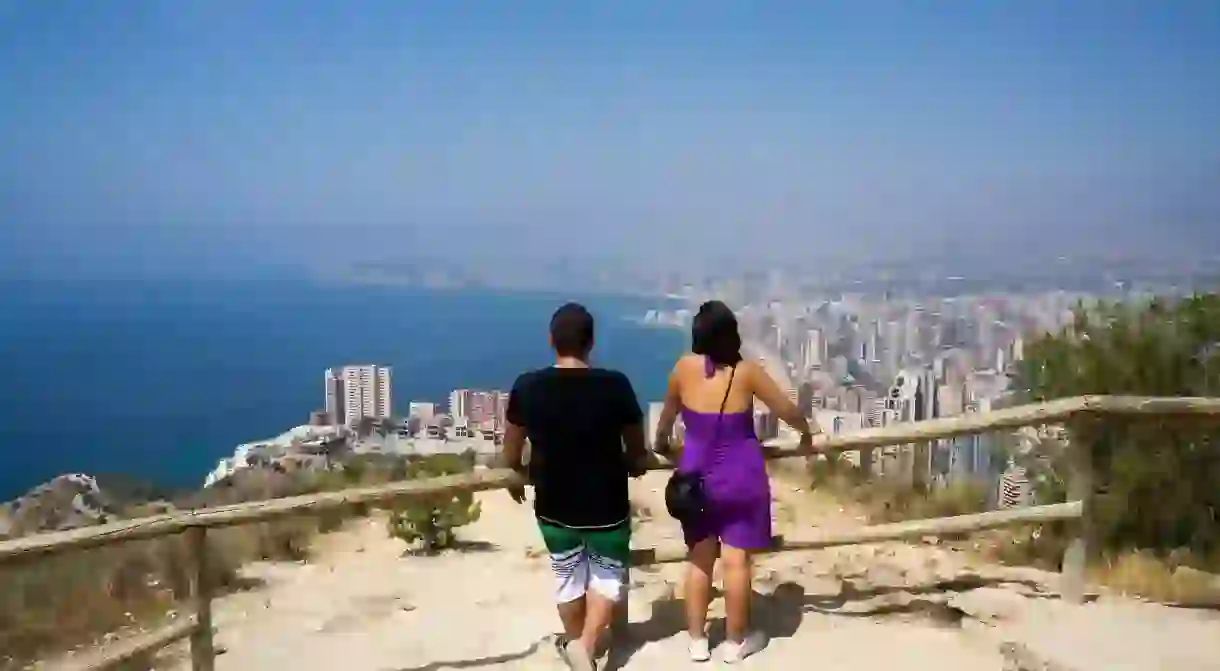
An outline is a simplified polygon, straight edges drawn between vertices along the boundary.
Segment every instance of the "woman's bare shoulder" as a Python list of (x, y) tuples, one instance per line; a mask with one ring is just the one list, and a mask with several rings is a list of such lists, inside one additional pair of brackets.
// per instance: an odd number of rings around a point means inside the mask
[(680, 356), (675, 363), (671, 373), (676, 378), (683, 378), (687, 376), (689, 372), (697, 367), (702, 365), (702, 356), (687, 352)]
[(759, 361), (747, 358), (742, 360), (738, 365), (742, 372), (752, 376), (764, 371), (764, 369)]
[(739, 365), (744, 378), (748, 381), (752, 388), (757, 388), (764, 380), (767, 374), (766, 369), (762, 363), (754, 359), (744, 359)]
[(701, 366), (704, 358), (700, 355), (688, 352), (681, 355), (675, 364), (675, 370), (684, 369), (696, 366)]

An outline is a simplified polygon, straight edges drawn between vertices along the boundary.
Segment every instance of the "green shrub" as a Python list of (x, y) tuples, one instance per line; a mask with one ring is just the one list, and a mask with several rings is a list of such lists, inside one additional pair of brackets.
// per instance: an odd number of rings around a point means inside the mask
[[(1096, 487), (1093, 548), (1111, 556), (1144, 549), (1160, 555), (1183, 549), (1198, 557), (1220, 556), (1220, 428), (1213, 418), (1142, 416), (1127, 418), (1106, 416), (1068, 422), (1069, 448), (1046, 458), (1041, 467), (1051, 475), (1041, 479), (1040, 502), (1065, 501), (1069, 470), (1067, 461), (1073, 450), (1090, 450)], [(1018, 380), (1027, 400), (1036, 401), (1090, 394), (1154, 396), (1218, 396), (1220, 387), (1220, 296), (1208, 293), (1173, 302), (1158, 299), (1142, 304), (1102, 303), (1077, 307), (1071, 327), (1030, 341)]]
[[(480, 519), (481, 507), (470, 491), (459, 491), (411, 501), (391, 511), (387, 521), (388, 534), (416, 547), (423, 553), (433, 553), (452, 546), (456, 540), (455, 529)], [(414, 478), (427, 478), (464, 473), (473, 470), (473, 460), (470, 455), (452, 455), (442, 454), (427, 457), (413, 461), (408, 467), (408, 476)]]

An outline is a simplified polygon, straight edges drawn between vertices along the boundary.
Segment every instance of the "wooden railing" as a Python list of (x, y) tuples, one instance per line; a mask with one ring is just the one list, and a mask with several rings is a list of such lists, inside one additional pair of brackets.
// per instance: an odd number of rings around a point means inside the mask
[[(47, 533), (0, 542), (0, 563), (32, 561), (49, 556), (132, 541), (186, 533), (193, 563), (193, 616), (141, 635), (134, 636), (78, 656), (53, 668), (90, 670), (110, 668), (189, 637), (193, 671), (211, 671), (214, 665), (212, 595), (205, 547), (207, 530), (267, 521), (290, 516), (314, 515), (360, 505), (388, 506), (424, 496), (461, 491), (486, 491), (522, 483), (512, 470), (498, 469), (471, 473), (146, 517), (67, 531)], [(1165, 398), (1086, 396), (992, 411), (870, 429), (816, 441), (812, 450), (801, 450), (794, 444), (772, 445), (767, 458), (778, 459), (873, 449), (878, 447), (922, 442), (989, 431), (1058, 423), (1084, 415), (1101, 416), (1145, 415), (1162, 416), (1220, 415), (1220, 398)], [(953, 517), (906, 521), (823, 534), (800, 542), (780, 542), (773, 551), (802, 550), (958, 533), (1059, 520), (1079, 520), (1075, 537), (1063, 559), (1061, 592), (1066, 600), (1081, 601), (1084, 596), (1092, 473), (1088, 446), (1076, 446), (1067, 502)], [(684, 547), (634, 550), (634, 565), (681, 561), (686, 557)], [(673, 468), (658, 461), (653, 469)]]

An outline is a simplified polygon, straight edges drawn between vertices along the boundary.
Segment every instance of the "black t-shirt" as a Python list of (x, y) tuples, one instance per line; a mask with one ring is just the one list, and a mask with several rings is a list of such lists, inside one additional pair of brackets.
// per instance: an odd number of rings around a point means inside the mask
[(629, 519), (628, 468), (622, 437), (625, 426), (642, 423), (642, 413), (634, 391), (627, 377), (616, 371), (594, 368), (563, 368), (551, 367), (523, 374), (515, 382), (509, 397), (506, 415), (508, 421), (524, 429), (530, 442), (529, 474), (535, 489), (535, 512), (540, 519), (566, 527), (582, 529), (614, 527)]

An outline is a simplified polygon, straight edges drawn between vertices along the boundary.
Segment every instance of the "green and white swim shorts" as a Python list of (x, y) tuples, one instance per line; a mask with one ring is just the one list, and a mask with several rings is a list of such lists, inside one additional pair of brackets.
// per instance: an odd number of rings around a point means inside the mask
[(615, 527), (592, 529), (574, 529), (539, 520), (539, 526), (556, 579), (556, 600), (561, 603), (571, 602), (584, 596), (589, 589), (612, 601), (619, 601), (626, 592), (626, 576), (630, 558), (630, 542), (631, 532), (629, 520)]

